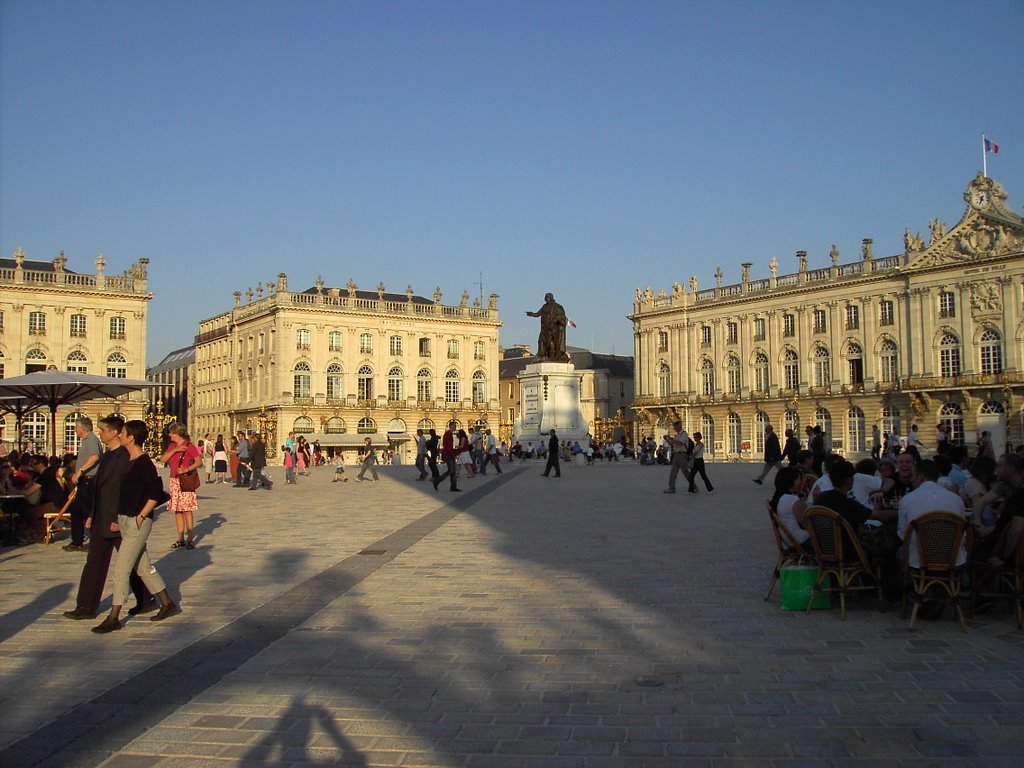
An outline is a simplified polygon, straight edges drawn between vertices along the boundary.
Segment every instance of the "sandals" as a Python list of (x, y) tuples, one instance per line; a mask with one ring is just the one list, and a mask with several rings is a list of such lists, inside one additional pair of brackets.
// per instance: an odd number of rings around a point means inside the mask
[(190, 538), (185, 545), (186, 549), (191, 550), (195, 549), (194, 541)]
[(185, 542), (182, 540), (178, 540), (172, 544), (171, 549), (177, 549), (182, 548), (186, 546)]

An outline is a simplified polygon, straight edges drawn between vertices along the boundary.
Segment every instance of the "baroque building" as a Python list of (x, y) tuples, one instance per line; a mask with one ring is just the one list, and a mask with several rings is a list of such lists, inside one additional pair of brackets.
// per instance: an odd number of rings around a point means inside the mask
[(678, 417), (689, 431), (703, 431), (708, 449), (718, 460), (762, 459), (765, 425), (795, 429), (802, 438), (805, 426), (821, 425), (835, 451), (856, 459), (871, 451), (872, 428), (903, 436), (916, 423), (925, 454), (934, 449), (938, 423), (945, 424), (954, 443), (972, 443), (983, 429), (991, 433), (996, 447), (1023, 443), (1024, 397), (1024, 219), (1007, 205), (1002, 185), (979, 173), (963, 194), (967, 206), (961, 220), (949, 229), (938, 219), (930, 221), (928, 241), (907, 229), (903, 253), (875, 258), (870, 238), (863, 241), (859, 260), (843, 263), (833, 245), (830, 266), (808, 270), (806, 252), (798, 251), (799, 271), (779, 276), (777, 259), (770, 260), (770, 278), (751, 279), (749, 263), (744, 262), (741, 283), (723, 286), (721, 268), (716, 271), (716, 287), (700, 289), (694, 277), (686, 287), (674, 283), (670, 293), (637, 289), (632, 311), (636, 364), (636, 397), (633, 406), (642, 433), (661, 434)]
[[(120, 275), (107, 275), (104, 256), (95, 257), (95, 274), (84, 274), (69, 270), (63, 252), (51, 261), (30, 260), (19, 247), (10, 258), (0, 258), (0, 379), (53, 368), (94, 375), (141, 379), (145, 374), (147, 311), (152, 295), (147, 289), (147, 258), (141, 258)], [(78, 404), (75, 411), (59, 412), (58, 446), (50, 446), (49, 415), (38, 411), (25, 417), (22, 434), (48, 453), (66, 448), (77, 453), (78, 441), (73, 425), (80, 412), (96, 420), (116, 410), (128, 419), (142, 418), (146, 410), (146, 393), (135, 393), (115, 399), (98, 399)], [(16, 442), (14, 415), (7, 414), (0, 422), (0, 435), (10, 447)]]
[(459, 305), (443, 305), (440, 288), (429, 299), (415, 294), (410, 286), (403, 294), (387, 293), (382, 282), (375, 291), (359, 291), (351, 279), (343, 289), (326, 287), (322, 278), (303, 292), (290, 292), (285, 272), (274, 283), (235, 293), (233, 309), (200, 322), (195, 342), (195, 362), (189, 425), (194, 437), (250, 429), (268, 433), (268, 444), (279, 447), (290, 430), (326, 447), (356, 447), (369, 434), (377, 445), (391, 444), (406, 461), (414, 458), (415, 446), (410, 444), (417, 428), (444, 430), (451, 419), (464, 426), (498, 420), (498, 295), (492, 294), (485, 306), (463, 293)]
[[(634, 371), (633, 357), (596, 353), (582, 348), (569, 346), (566, 350), (580, 380), (580, 407), (589, 429), (589, 433), (599, 440), (609, 441), (629, 433), (630, 406), (633, 401)], [(521, 415), (521, 396), (518, 375), (526, 366), (538, 361), (526, 345), (516, 345), (503, 351), (499, 364), (500, 408), (501, 416), (498, 433), (502, 441), (510, 442), (513, 425)]]

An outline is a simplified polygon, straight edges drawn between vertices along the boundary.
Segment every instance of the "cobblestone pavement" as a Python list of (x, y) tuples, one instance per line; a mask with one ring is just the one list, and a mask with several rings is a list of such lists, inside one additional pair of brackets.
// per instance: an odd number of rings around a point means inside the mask
[(416, 482), (412, 467), (385, 467), (379, 483), (330, 484), (330, 469), (318, 469), (298, 484), (252, 493), (217, 484), (201, 488), (198, 548), (168, 551), (174, 537), (172, 515), (162, 514), (149, 541), (156, 564), (184, 611), (161, 624), (132, 618), (121, 632), (100, 637), (60, 614), (71, 607), (84, 555), (64, 552), (58, 544), (0, 550), (0, 766), (102, 766), (116, 768), (341, 764), (355, 766), (465, 766), (495, 768), (925, 766), (1024, 766), (1024, 634), (1003, 609), (970, 621), (966, 635), (950, 619), (922, 622), (913, 634), (894, 609), (881, 614), (872, 600), (853, 604), (844, 623), (836, 609), (805, 614), (780, 612), (777, 597), (763, 603), (775, 550), (752, 465), (711, 465), (716, 493), (662, 495), (669, 468), (622, 463), (589, 467), (564, 466), (562, 479), (542, 478), (537, 463), (505, 465), (506, 475), (463, 480), (461, 495)]

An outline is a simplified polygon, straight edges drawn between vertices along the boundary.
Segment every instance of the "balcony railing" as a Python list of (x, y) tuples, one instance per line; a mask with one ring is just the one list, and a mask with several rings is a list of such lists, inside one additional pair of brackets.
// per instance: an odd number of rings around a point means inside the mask
[(855, 384), (843, 384), (840, 391), (844, 394), (863, 393), (864, 391), (864, 383), (857, 383)]
[(46, 335), (46, 328), (34, 328), (30, 327), (28, 331), (29, 335), (42, 336)]
[(296, 342), (296, 350), (301, 351), (309, 351), (311, 347), (310, 343), (306, 342)]

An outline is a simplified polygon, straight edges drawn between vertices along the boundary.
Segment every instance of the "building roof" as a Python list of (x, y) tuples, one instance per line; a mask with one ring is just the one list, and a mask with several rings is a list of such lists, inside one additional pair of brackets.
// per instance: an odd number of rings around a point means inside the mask
[[(569, 355), (570, 361), (577, 370), (608, 370), (610, 376), (632, 377), (634, 369), (634, 360), (632, 356), (622, 356), (599, 353), (595, 353), (583, 348), (569, 346), (565, 349)], [(506, 358), (499, 361), (499, 379), (513, 378), (528, 365), (538, 362), (536, 356), (532, 356)]]
[[(338, 291), (337, 295), (348, 296), (347, 288), (329, 288), (325, 286), (319, 289), (315, 286), (302, 291), (301, 293), (311, 295), (321, 293), (329, 295), (333, 291)], [(382, 301), (404, 303), (410, 300), (405, 293), (396, 293), (384, 292)], [(356, 289), (354, 298), (368, 300), (377, 300), (381, 298), (376, 290), (364, 290)], [(413, 304), (434, 305), (433, 299), (413, 294), (411, 300)]]
[(166, 371), (189, 366), (195, 361), (195, 346), (189, 346), (171, 352), (159, 363), (151, 368), (147, 369), (146, 376), (153, 375)]
[[(42, 261), (36, 260), (22, 259), (22, 268), (26, 270), (44, 272), (55, 272), (56, 268), (53, 261)], [(0, 269), (16, 269), (16, 259), (5, 257), (0, 257)], [(72, 270), (66, 268), (62, 271), (69, 274), (79, 274)]]

